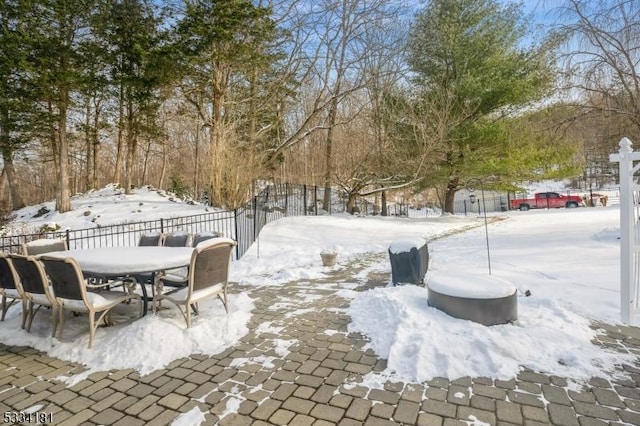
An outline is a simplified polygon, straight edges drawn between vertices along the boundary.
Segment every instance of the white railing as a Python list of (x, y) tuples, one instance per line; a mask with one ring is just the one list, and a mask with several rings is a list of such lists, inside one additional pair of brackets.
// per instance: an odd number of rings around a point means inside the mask
[(640, 226), (639, 222), (640, 212), (640, 206), (637, 199), (640, 194), (640, 186), (635, 183), (634, 175), (640, 168), (640, 152), (633, 152), (632, 143), (628, 138), (623, 138), (619, 144), (619, 153), (610, 155), (610, 162), (619, 162), (620, 190), (620, 227), (621, 243), (620, 247), (621, 293), (621, 320), (625, 323), (630, 324), (639, 311), (640, 289)]

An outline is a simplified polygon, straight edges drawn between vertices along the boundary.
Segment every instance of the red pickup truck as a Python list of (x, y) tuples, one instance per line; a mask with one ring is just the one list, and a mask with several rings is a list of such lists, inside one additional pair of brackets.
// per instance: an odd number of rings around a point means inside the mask
[(576, 195), (570, 195), (566, 196), (555, 192), (543, 192), (534, 194), (534, 198), (527, 198), (511, 200), (511, 208), (523, 211), (536, 208), (560, 208), (564, 207), (569, 208), (574, 208), (585, 204), (584, 203), (581, 197)]

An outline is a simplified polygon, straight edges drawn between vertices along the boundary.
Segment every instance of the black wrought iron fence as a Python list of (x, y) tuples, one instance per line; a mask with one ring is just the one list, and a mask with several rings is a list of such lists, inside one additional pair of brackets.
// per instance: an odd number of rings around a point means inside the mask
[[(314, 215), (322, 213), (321, 207), (324, 190), (314, 186), (283, 184), (275, 184), (265, 188), (243, 206), (233, 210), (219, 211), (196, 215), (126, 223), (74, 230), (29, 233), (17, 235), (0, 235), (0, 250), (7, 252), (20, 252), (22, 244), (39, 239), (65, 239), (70, 249), (90, 248), (109, 246), (135, 246), (141, 234), (148, 232), (161, 232), (182, 231), (194, 233), (205, 231), (215, 231), (237, 241), (236, 258), (242, 257), (257, 238), (263, 227), (269, 223), (286, 216)], [(331, 205), (330, 213), (344, 211), (344, 207), (340, 206), (338, 202)]]
[(182, 230), (194, 233), (204, 231), (216, 231), (232, 238), (235, 238), (234, 221), (234, 211), (220, 211), (196, 215), (172, 218), (165, 218), (147, 221), (133, 222), (75, 230), (69, 230), (49, 232), (42, 232), (18, 235), (8, 235), (0, 236), (0, 245), (3, 252), (19, 252), (23, 243), (43, 238), (56, 239), (65, 239), (70, 249), (102, 247), (107, 246), (135, 246), (141, 234), (148, 232), (168, 232)]

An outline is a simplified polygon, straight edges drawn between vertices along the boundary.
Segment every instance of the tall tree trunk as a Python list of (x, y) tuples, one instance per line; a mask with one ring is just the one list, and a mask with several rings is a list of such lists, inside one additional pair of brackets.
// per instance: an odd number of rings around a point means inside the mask
[(211, 123), (209, 136), (210, 140), (211, 159), (210, 163), (209, 196), (209, 205), (214, 206), (219, 206), (220, 200), (219, 186), (220, 182), (220, 162), (219, 132), (218, 128), (220, 125), (218, 118), (220, 114), (217, 108), (219, 108), (219, 101), (216, 96), (213, 103), (214, 105), (214, 116)]
[[(11, 201), (12, 211), (26, 206), (18, 190), (13, 162), (13, 151), (11, 145), (9, 132), (5, 126), (0, 126), (0, 136), (2, 151), (2, 157), (4, 164), (1, 181), (2, 185), (0, 189), (0, 198), (4, 195), (5, 184), (8, 184), (9, 188), (9, 194)], [(5, 115), (3, 122), (7, 121), (9, 111), (3, 110), (1, 114)]]
[(91, 126), (91, 116), (90, 118), (91, 110), (91, 104), (90, 99), (87, 98), (86, 102), (85, 113), (85, 130), (84, 134), (85, 138), (85, 162), (84, 185), (84, 189), (85, 191), (91, 188), (91, 168), (92, 162), (91, 160), (93, 156), (92, 151), (94, 147), (94, 139), (92, 135)]
[(354, 210), (357, 196), (357, 191), (356, 193), (355, 191), (348, 194), (348, 198), (346, 208), (348, 213), (353, 214), (354, 214)]
[(99, 184), (98, 179), (98, 153), (100, 145), (99, 144), (99, 134), (100, 118), (102, 111), (102, 105), (103, 99), (98, 97), (95, 100), (93, 111), (93, 119), (91, 135), (91, 159), (87, 161), (91, 166), (90, 180), (88, 185), (89, 189), (97, 189)]
[(148, 166), (150, 161), (151, 149), (151, 143), (150, 141), (146, 141), (146, 148), (144, 148), (144, 153), (143, 168), (141, 176), (140, 183), (141, 185), (148, 181), (147, 175), (148, 171)]
[(7, 175), (4, 166), (2, 172), (0, 175), (0, 212), (5, 213), (12, 210), (11, 205), (11, 195), (9, 194), (5, 195), (6, 190), (7, 186)]
[(444, 212), (454, 214), (454, 203), (455, 195), (458, 189), (459, 179), (456, 177), (452, 177), (449, 181), (445, 193), (444, 208)]
[(98, 181), (98, 152), (100, 147), (99, 140), (99, 125), (100, 115), (97, 108), (96, 113), (94, 117), (94, 128), (92, 144), (93, 143), (92, 155), (92, 159), (91, 163), (92, 165), (92, 169), (91, 188), (98, 189), (99, 182)]
[(249, 119), (248, 127), (250, 147), (251, 150), (250, 155), (250, 167), (255, 167), (255, 156), (257, 152), (257, 111), (258, 83), (258, 76), (257, 69), (253, 68), (250, 79), (251, 89), (251, 94), (249, 102), (249, 114), (248, 121)]
[(386, 191), (383, 191), (381, 194), (381, 215), (384, 216), (388, 216), (387, 196)]
[[(133, 106), (129, 100), (127, 106), (126, 129), (126, 141), (127, 153), (125, 169), (125, 194), (131, 194), (132, 186), (133, 182), (134, 164), (136, 160), (137, 142), (137, 134), (135, 128), (135, 120)], [(131, 96), (127, 96), (127, 99), (132, 99)]]
[(210, 126), (211, 164), (209, 204), (213, 206), (223, 206), (225, 200), (222, 199), (223, 191), (222, 185), (223, 167), (221, 159), (223, 154), (222, 137), (222, 110), (224, 102), (224, 91), (227, 86), (227, 77), (224, 70), (219, 69), (214, 71), (213, 80), (214, 91), (212, 101), (212, 117)]
[(169, 155), (168, 157), (167, 146), (166, 142), (162, 144), (162, 164), (160, 172), (160, 174), (158, 182), (158, 188), (162, 188), (164, 187), (164, 183), (168, 161)]
[[(260, 172), (256, 169), (259, 167), (257, 156), (259, 150), (257, 132), (258, 110), (258, 72), (257, 68), (252, 68), (250, 78), (250, 89), (251, 95), (249, 101), (248, 134), (250, 149), (248, 166), (250, 167), (251, 175), (249, 181), (253, 183), (259, 175)], [(240, 176), (240, 170), (238, 167), (236, 181), (238, 186), (242, 184), (243, 188), (238, 188), (238, 194), (242, 193), (242, 195), (236, 195), (236, 199), (234, 205), (237, 206), (241, 204), (243, 199), (246, 199), (246, 196), (254, 196), (253, 184), (245, 184), (247, 180)]]
[[(194, 168), (193, 191), (195, 200), (200, 200), (199, 191), (199, 153), (200, 131), (200, 115), (196, 116), (195, 141), (195, 156), (193, 160), (194, 162)], [(166, 159), (166, 148), (163, 148), (163, 172), (165, 167)]]
[(136, 157), (135, 153), (137, 146), (135, 134), (127, 138), (127, 152), (125, 172), (125, 194), (131, 194), (133, 183), (133, 173), (135, 157)]
[[(329, 120), (329, 125), (327, 135), (325, 154), (325, 167), (324, 186), (323, 209), (326, 211), (330, 212), (331, 204), (331, 187), (332, 181), (331, 177), (333, 173), (332, 147), (333, 141), (333, 134), (337, 116), (338, 98), (334, 97), (331, 103), (328, 120)], [(339, 92), (339, 84), (337, 89)]]
[(59, 180), (58, 197), (56, 201), (56, 204), (58, 212), (63, 213), (71, 210), (71, 206), (69, 184), (69, 149), (66, 131), (66, 126), (67, 116), (66, 105), (63, 105), (59, 114), (58, 125), (59, 147), (59, 172), (60, 170)]
[(4, 204), (8, 206), (10, 204), (10, 200), (11, 196), (9, 193), (7, 197), (6, 198), (6, 204), (5, 202), (5, 198), (4, 194), (7, 187), (7, 174), (5, 168), (3, 167), (2, 171), (0, 174), (0, 203)]
[(13, 163), (12, 153), (5, 149), (4, 149), (2, 153), (4, 164), (2, 175), (6, 177), (6, 183), (8, 184), (12, 210), (16, 210), (26, 206), (19, 192), (18, 187), (16, 182), (16, 178), (15, 171)]
[(120, 85), (119, 92), (119, 100), (118, 123), (117, 145), (116, 158), (114, 173), (113, 178), (113, 182), (119, 184), (121, 183), (122, 175), (122, 169), (124, 161), (124, 156), (125, 152), (124, 147), (124, 107), (124, 89), (122, 85)]

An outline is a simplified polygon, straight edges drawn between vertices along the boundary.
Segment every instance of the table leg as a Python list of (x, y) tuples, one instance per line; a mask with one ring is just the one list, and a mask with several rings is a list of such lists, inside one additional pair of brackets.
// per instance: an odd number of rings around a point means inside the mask
[(122, 279), (126, 286), (127, 285), (131, 284), (129, 291), (133, 292), (136, 284), (140, 284), (142, 294), (141, 301), (143, 304), (142, 316), (146, 316), (148, 312), (148, 306), (147, 308), (148, 300), (146, 286), (143, 280), (139, 281), (134, 277), (129, 276)]
[(146, 316), (148, 312), (148, 298), (147, 294), (146, 285), (144, 282), (140, 282), (140, 283), (142, 294), (143, 312), (143, 316)]

